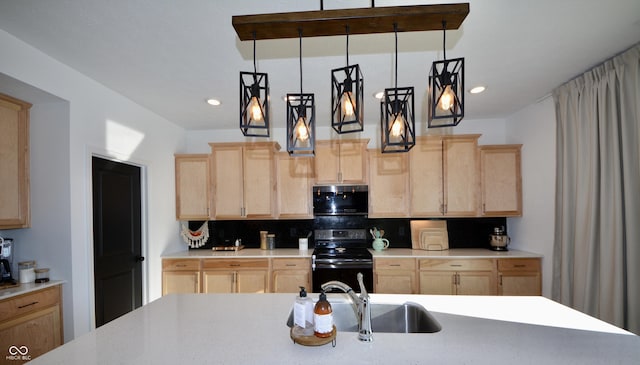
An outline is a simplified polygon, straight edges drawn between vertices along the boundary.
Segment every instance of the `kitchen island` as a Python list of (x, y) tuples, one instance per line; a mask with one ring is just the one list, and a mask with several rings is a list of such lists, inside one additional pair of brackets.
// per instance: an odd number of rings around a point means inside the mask
[[(458, 364), (470, 363), (479, 364), (600, 364), (604, 363), (637, 364), (640, 357), (640, 337), (542, 297), (447, 296), (371, 294), (373, 303), (402, 303), (409, 301), (421, 304), (429, 310), (443, 328), (437, 333), (411, 334), (374, 333), (374, 341), (370, 343), (359, 342), (355, 332), (338, 332), (335, 346), (306, 347), (292, 342), (286, 322), (295, 297), (291, 294), (175, 294), (165, 296), (72, 341), (34, 360), (32, 364), (320, 364), (419, 364), (423, 363)], [(344, 294), (328, 294), (330, 300)], [(312, 299), (317, 300), (317, 294), (311, 294)]]

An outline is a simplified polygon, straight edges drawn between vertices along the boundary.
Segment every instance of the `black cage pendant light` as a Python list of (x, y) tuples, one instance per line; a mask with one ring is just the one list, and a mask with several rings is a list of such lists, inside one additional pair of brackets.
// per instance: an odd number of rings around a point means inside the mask
[(464, 58), (446, 59), (446, 22), (443, 21), (443, 52), (444, 60), (433, 62), (429, 77), (429, 86), (428, 101), (429, 107), (428, 128), (457, 126), (464, 117)]
[(314, 94), (304, 94), (302, 86), (302, 31), (299, 29), (300, 58), (299, 56), (300, 80), (300, 94), (287, 94), (287, 150), (290, 156), (314, 156), (315, 144), (315, 107)]
[(381, 147), (382, 153), (397, 152), (408, 152), (415, 144), (415, 126), (414, 103), (414, 87), (409, 87), (397, 88), (398, 53), (397, 38), (397, 24), (394, 24), (395, 40), (395, 87), (385, 89), (383, 100), (381, 102)]
[(331, 101), (332, 99), (332, 126), (335, 131), (340, 134), (357, 132), (361, 132), (364, 128), (363, 114), (363, 104), (364, 83), (361, 71), (359, 65), (349, 65), (349, 26), (346, 26), (346, 67), (333, 69), (331, 78), (332, 84)]
[(265, 137), (269, 137), (270, 133), (269, 118), (269, 92), (268, 75), (265, 73), (258, 73), (256, 67), (256, 41), (254, 32), (253, 47), (253, 52), (254, 72), (240, 72), (240, 128), (244, 136)]

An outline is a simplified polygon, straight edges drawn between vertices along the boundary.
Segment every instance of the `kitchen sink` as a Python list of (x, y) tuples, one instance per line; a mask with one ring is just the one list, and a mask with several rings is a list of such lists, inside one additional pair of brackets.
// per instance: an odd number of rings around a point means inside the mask
[[(417, 303), (407, 302), (400, 304), (371, 303), (371, 304), (371, 321), (373, 333), (434, 333), (441, 330), (441, 326), (437, 321), (424, 307)], [(331, 296), (328, 298), (332, 306), (334, 323), (338, 331), (349, 332), (358, 332), (358, 326), (353, 307), (350, 301), (344, 296), (339, 296)], [(287, 323), (288, 327), (293, 327), (293, 311), (291, 311), (288, 318)]]

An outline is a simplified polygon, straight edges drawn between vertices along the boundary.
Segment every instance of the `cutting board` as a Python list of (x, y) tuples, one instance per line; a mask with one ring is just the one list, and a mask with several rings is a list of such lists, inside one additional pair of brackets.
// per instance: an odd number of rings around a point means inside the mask
[(241, 245), (237, 246), (214, 246), (213, 249), (215, 251), (236, 251), (240, 250), (244, 248), (244, 245)]
[(410, 220), (412, 243), (412, 248), (430, 251), (437, 251), (448, 250), (449, 246), (448, 241), (448, 234), (446, 222), (445, 220)]

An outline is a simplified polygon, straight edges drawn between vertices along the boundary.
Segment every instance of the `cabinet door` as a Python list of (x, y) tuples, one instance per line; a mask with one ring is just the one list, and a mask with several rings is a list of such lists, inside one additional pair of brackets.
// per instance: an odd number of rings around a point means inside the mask
[(489, 271), (479, 271), (475, 272), (472, 271), (468, 272), (458, 272), (457, 277), (456, 294), (461, 295), (496, 295), (495, 272)]
[(203, 271), (203, 293), (236, 293), (236, 271)]
[(299, 286), (304, 286), (307, 290), (311, 290), (311, 275), (310, 270), (274, 270), (272, 274), (272, 292), (277, 293), (298, 293), (300, 289)]
[(162, 295), (165, 295), (175, 293), (200, 293), (200, 276), (199, 271), (164, 271), (162, 274)]
[(268, 292), (268, 270), (245, 270), (236, 272), (236, 293), (264, 293)]
[(366, 149), (369, 140), (364, 139), (362, 140), (337, 140), (317, 141), (315, 155), (315, 179), (316, 184), (367, 184)]
[(339, 155), (340, 159), (339, 164), (340, 178), (339, 182), (346, 184), (367, 184), (367, 166), (366, 162), (367, 154), (367, 146), (368, 140), (342, 140), (339, 145), (340, 150)]
[(0, 229), (25, 228), (30, 226), (30, 217), (29, 196), (30, 192), (29, 175), (29, 110), (31, 104), (0, 94), (0, 176), (2, 176), (2, 183), (0, 187)]
[(242, 146), (234, 145), (212, 145), (212, 167), (211, 171), (214, 191), (214, 195), (215, 219), (235, 219), (242, 218), (243, 198), (243, 151)]
[(539, 272), (514, 272), (499, 272), (498, 295), (513, 296), (537, 296), (541, 295), (541, 277)]
[(443, 139), (443, 158), (445, 209), (445, 215), (450, 216), (476, 216), (478, 202), (477, 198), (479, 191), (478, 180), (479, 182), (479, 170), (477, 154), (478, 147), (477, 146), (478, 135), (474, 135), (466, 136), (463, 135), (459, 136), (448, 136)]
[[(60, 306), (56, 305), (42, 310), (37, 311), (24, 316), (18, 317), (0, 324), (0, 347), (5, 351), (11, 346), (26, 346), (28, 349), (28, 355), (33, 359), (63, 344), (62, 339), (60, 311)], [(10, 360), (5, 363), (20, 364), (25, 362), (16, 360)]]
[(409, 181), (408, 155), (403, 153), (384, 154), (377, 150), (368, 150), (370, 175), (369, 180), (369, 217), (406, 217), (409, 213), (409, 197), (407, 193)]
[(267, 218), (275, 216), (276, 196), (275, 163), (275, 157), (273, 144), (247, 144), (244, 150), (243, 172), (244, 178), (244, 187), (243, 191), (244, 195), (244, 215), (248, 218)]
[(395, 294), (415, 294), (417, 285), (416, 284), (416, 276), (415, 271), (395, 270), (379, 270), (374, 273), (374, 288), (376, 293)]
[(420, 286), (420, 294), (448, 295), (452, 295), (456, 294), (456, 279), (455, 272), (441, 271), (420, 271), (420, 276), (419, 280)]
[(522, 216), (521, 145), (493, 145), (491, 146), (481, 146), (480, 150), (482, 215), (487, 216)]
[(410, 150), (409, 155), (410, 168), (409, 179), (410, 185), (409, 189), (410, 195), (410, 215), (413, 217), (425, 217), (442, 216), (443, 212), (444, 197), (443, 192), (442, 147), (442, 137), (422, 137), (417, 142), (415, 147)]
[(278, 188), (279, 214), (279, 218), (313, 218), (311, 195), (311, 191), (314, 177), (314, 158), (306, 157), (290, 157), (285, 151), (278, 154), (278, 162), (277, 167), (278, 173), (277, 184)]
[(176, 218), (179, 220), (209, 220), (210, 188), (209, 155), (203, 154), (197, 155), (175, 155), (175, 179), (176, 201)]

